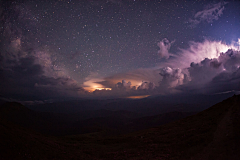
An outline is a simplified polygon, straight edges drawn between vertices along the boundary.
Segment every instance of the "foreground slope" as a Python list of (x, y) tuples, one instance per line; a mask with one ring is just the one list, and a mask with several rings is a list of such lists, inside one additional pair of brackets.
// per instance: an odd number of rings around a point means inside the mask
[[(39, 118), (38, 115), (19, 103), (13, 102), (4, 104), (0, 108), (0, 160), (26, 159), (69, 159), (78, 157), (80, 159), (90, 159), (88, 155), (83, 153), (80, 151), (76, 152), (73, 151), (69, 152), (68, 144), (62, 142), (62, 140), (56, 137), (43, 135), (32, 130), (28, 127), (23, 127), (18, 125), (18, 123), (14, 123), (8, 120), (11, 119), (18, 120), (23, 122), (29, 120), (29, 116), (32, 116), (34, 123), (39, 124), (34, 120), (37, 118)], [(15, 117), (7, 117), (5, 116), (17, 116)], [(35, 119), (33, 116), (36, 116)], [(30, 124), (31, 122), (27, 123)]]
[(240, 156), (240, 146), (239, 148), (240, 140), (240, 96), (234, 96), (226, 100), (213, 106), (208, 109), (193, 116), (188, 117), (178, 121), (155, 128), (145, 130), (119, 137), (102, 139), (97, 137), (81, 136), (72, 137), (71, 142), (78, 146), (82, 144), (90, 143), (94, 152), (91, 153), (102, 159), (180, 159), (201, 159), (205, 160), (209, 159), (228, 159), (237, 160)]
[(54, 137), (44, 136), (31, 131), (26, 130), (22, 128), (1, 120), (0, 123), (0, 131), (1, 148), (5, 148), (1, 152), (2, 157), (5, 159), (10, 159), (18, 157), (18, 159), (195, 159), (220, 159), (238, 159), (240, 156), (240, 122), (240, 96), (234, 96), (205, 110), (193, 116), (188, 117), (181, 120), (154, 128), (144, 130), (125, 135), (112, 137), (102, 137), (100, 133), (70, 136), (60, 138)]

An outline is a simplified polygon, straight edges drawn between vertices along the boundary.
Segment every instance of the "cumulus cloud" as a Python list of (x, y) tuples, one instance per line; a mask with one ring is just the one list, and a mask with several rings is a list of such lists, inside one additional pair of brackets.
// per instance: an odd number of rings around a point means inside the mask
[(124, 79), (130, 81), (132, 86), (137, 86), (141, 85), (143, 81), (146, 82), (152, 82), (155, 84), (157, 84), (160, 78), (158, 74), (159, 70), (158, 68), (144, 68), (146, 69), (141, 68), (143, 69), (138, 69), (126, 72), (124, 72), (116, 74), (106, 77), (105, 77), (100, 81), (97, 82), (97, 83), (102, 85), (107, 88), (111, 88), (115, 87), (115, 83), (116, 84)]
[(124, 90), (131, 89), (131, 82), (130, 81), (128, 82), (124, 80), (121, 81), (123, 82), (119, 82), (116, 84), (114, 90), (115, 88), (118, 89), (123, 89)]
[[(237, 47), (231, 44), (229, 45), (224, 43), (220, 41), (215, 41), (205, 40), (202, 42), (190, 42), (188, 48), (184, 49), (179, 48), (179, 50), (174, 57), (163, 62), (158, 66), (154, 68), (142, 69), (134, 70), (123, 73), (118, 74), (103, 78), (100, 82), (94, 82), (108, 88), (118, 88), (119, 93), (131, 94), (158, 94), (173, 93), (181, 91), (184, 92), (193, 91), (191, 92), (202, 91), (204, 87), (205, 89), (207, 84), (211, 82), (217, 75), (224, 71), (232, 72), (238, 68), (238, 61), (236, 58), (238, 54), (230, 52), (231, 48), (236, 51)], [(107, 93), (113, 93), (118, 91), (113, 89)], [(121, 81), (124, 79), (129, 81)]]
[(156, 92), (156, 87), (154, 83), (152, 82), (147, 82), (143, 81), (137, 85), (133, 86), (131, 82), (130, 81), (122, 80), (121, 82), (117, 82), (113, 88), (111, 90), (102, 88), (101, 90), (97, 89), (93, 92), (92, 96), (101, 97), (106, 97), (110, 98), (117, 97), (126, 97), (134, 95), (136, 96), (139, 95), (144, 95), (155, 94)]
[(205, 83), (212, 79), (215, 75), (222, 71), (222, 65), (221, 67), (222, 62), (217, 60), (218, 59), (211, 59), (205, 58), (204, 60), (199, 63), (194, 63), (193, 61), (188, 69), (191, 77), (191, 81), (199, 84), (200, 83)]
[(136, 88), (138, 89), (136, 90), (150, 90), (150, 91), (155, 89), (156, 85), (152, 82), (142, 82), (142, 84)]
[[(103, 78), (103, 80), (95, 83), (101, 84), (106, 87), (115, 88), (111, 91), (106, 92), (109, 94), (111, 93), (113, 94), (118, 93), (118, 95), (140, 94), (163, 94), (180, 92), (205, 93), (215, 93), (218, 91), (224, 92), (228, 89), (234, 90), (234, 85), (224, 85), (227, 86), (232, 86), (219, 90), (215, 90), (218, 88), (224, 88), (217, 84), (220, 84), (231, 79), (236, 79), (236, 71), (239, 67), (239, 54), (236, 45), (230, 44), (226, 44), (220, 41), (211, 41), (206, 39), (202, 42), (190, 42), (188, 48), (183, 49), (179, 48), (179, 50), (172, 59), (168, 59), (155, 68), (141, 69), (118, 74)], [(121, 81), (124, 79), (129, 81)], [(211, 87), (207, 86), (211, 84)]]
[(124, 97), (132, 95), (134, 91), (131, 85), (131, 83), (129, 80), (128, 82), (125, 80), (120, 81), (122, 82), (118, 82), (114, 85), (115, 86), (110, 89), (112, 90), (110, 90), (107, 88), (102, 88), (100, 89), (96, 88), (93, 92), (92, 96), (101, 97), (109, 98), (118, 97)]
[(163, 40), (157, 43), (157, 44), (160, 49), (158, 52), (159, 56), (162, 58), (168, 59), (170, 55), (174, 56), (173, 55), (169, 53), (170, 48), (171, 46), (175, 41), (170, 42), (167, 38), (164, 38)]
[(222, 52), (224, 53), (230, 49), (237, 49), (237, 47), (232, 44), (228, 44), (224, 43), (221, 41), (213, 41), (205, 39), (203, 42), (195, 42), (193, 41), (189, 42), (189, 47), (187, 48), (179, 48), (179, 50), (175, 55), (174, 57), (165, 62), (160, 64), (159, 66), (162, 68), (168, 66), (172, 68), (181, 68), (181, 69), (189, 67), (192, 62), (197, 63), (198, 63), (205, 59), (206, 58), (211, 59), (219, 57), (219, 56)]
[(207, 59), (205, 59), (199, 63), (191, 63), (191, 66), (188, 68), (190, 77), (191, 77), (191, 81), (177, 88), (186, 92), (190, 92), (189, 91), (197, 93), (213, 93), (224, 92), (233, 91), (231, 90), (239, 91), (240, 89), (240, 68), (239, 70), (240, 62), (240, 51), (230, 49), (226, 52), (220, 54), (219, 57), (212, 59), (205, 58)]
[(162, 68), (159, 74), (164, 78), (161, 79), (163, 80), (159, 82), (159, 87), (162, 89), (173, 88), (179, 85), (182, 85), (186, 80), (187, 82), (188, 78), (187, 74), (184, 74), (182, 70), (179, 68), (173, 69), (175, 68), (166, 67), (164, 68)]
[(189, 19), (190, 26), (193, 27), (197, 27), (195, 26), (202, 22), (212, 23), (214, 20), (218, 20), (221, 15), (223, 14), (224, 6), (224, 5), (228, 3), (226, 2), (221, 2), (213, 4), (212, 4), (205, 6), (203, 10), (196, 13), (193, 17), (194, 18)]
[[(159, 82), (158, 93), (165, 92), (171, 92), (173, 91), (201, 93), (209, 93), (226, 92), (230, 90), (236, 90), (237, 92), (237, 87), (232, 86), (238, 86), (236, 82), (237, 69), (239, 68), (239, 51), (238, 46), (235, 41), (231, 44), (227, 44), (220, 41), (211, 41), (206, 39), (202, 42), (190, 42), (188, 48), (184, 49), (179, 48), (179, 51), (175, 55), (175, 56), (160, 64), (159, 67), (162, 68), (159, 73), (162, 78)], [(221, 87), (223, 81), (229, 84), (223, 84), (227, 87)], [(230, 83), (234, 81), (234, 85)]]

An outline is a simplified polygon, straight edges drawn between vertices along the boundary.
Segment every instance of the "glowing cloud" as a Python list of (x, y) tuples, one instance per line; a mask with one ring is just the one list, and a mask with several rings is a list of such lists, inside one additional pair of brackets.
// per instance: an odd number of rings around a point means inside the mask
[(159, 83), (161, 83), (160, 85), (168, 88), (172, 88), (178, 86), (178, 85), (182, 85), (184, 80), (185, 76), (182, 72), (182, 70), (178, 68), (177, 69), (173, 69), (169, 67), (166, 67), (162, 69), (159, 74), (163, 77), (162, 81)]
[(219, 57), (220, 53), (225, 52), (230, 49), (236, 49), (237, 51), (237, 47), (232, 44), (228, 45), (224, 43), (221, 41), (214, 41), (206, 40), (205, 38), (204, 42), (192, 42), (194, 41), (189, 42), (189, 48), (185, 49), (183, 49), (179, 48), (179, 52), (171, 59), (170, 59), (165, 63), (163, 63), (159, 66), (161, 67), (165, 67), (167, 66), (173, 68), (181, 68), (181, 69), (189, 67), (192, 62), (197, 63), (198, 63), (205, 59), (206, 58), (211, 59)]
[(91, 92), (95, 91), (96, 90), (101, 90), (105, 89), (110, 87), (105, 87), (105, 86), (97, 82), (102, 81), (103, 81), (103, 80), (99, 74), (95, 72), (91, 72), (89, 76), (85, 78), (85, 82), (83, 84), (83, 88), (88, 91)]
[[(230, 53), (229, 54), (228, 50), (237, 50), (236, 41), (231, 44), (227, 44), (220, 41), (215, 41), (205, 40), (202, 42), (190, 42), (188, 48), (184, 49), (179, 48), (179, 50), (176, 54), (160, 64), (160, 65), (154, 68), (143, 69), (133, 70), (125, 73), (121, 73), (111, 76), (103, 78), (96, 78), (100, 76), (95, 74), (90, 75), (85, 83), (84, 81), (85, 89), (89, 88), (88, 91), (100, 90), (99, 93), (106, 94), (117, 94), (120, 96), (127, 95), (142, 94), (140, 95), (153, 94), (160, 94), (175, 93), (184, 90), (181, 86), (188, 88), (194, 88), (197, 86), (201, 88), (205, 84), (210, 82), (215, 76), (224, 71), (231, 72), (240, 66), (233, 57), (239, 55), (234, 52), (234, 56), (229, 59), (233, 59), (228, 61)], [(104, 92), (107, 88), (112, 88), (112, 90), (108, 92)], [(101, 89), (104, 91), (101, 93)]]
[(97, 82), (101, 80), (102, 79), (91, 79), (87, 80), (87, 81), (83, 83), (85, 91), (86, 90), (92, 92), (96, 90), (96, 89), (100, 89), (99, 90), (106, 87), (104, 87), (104, 86), (98, 83), (95, 82)]

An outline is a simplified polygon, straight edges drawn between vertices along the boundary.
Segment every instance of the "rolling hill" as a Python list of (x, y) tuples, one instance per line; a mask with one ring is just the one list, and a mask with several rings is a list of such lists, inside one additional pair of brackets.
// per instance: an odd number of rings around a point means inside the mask
[[(106, 136), (107, 130), (102, 130), (98, 132), (85, 134), (63, 136), (59, 137), (44, 135), (10, 122), (1, 116), (0, 124), (1, 156), (2, 159), (195, 159), (220, 159), (230, 159), (234, 160), (240, 158), (240, 122), (240, 96), (234, 96), (214, 105), (207, 109), (194, 115), (170, 123), (147, 129), (122, 135), (112, 136)], [(1, 113), (6, 112), (18, 111), (28, 112), (21, 106), (20, 108), (16, 107), (9, 109), (1, 110)], [(146, 122), (143, 118), (142, 122)], [(160, 118), (155, 118), (156, 121)]]
[(26, 128), (45, 134), (58, 136), (67, 135), (88, 133), (95, 132), (103, 131), (107, 130), (107, 135), (114, 135), (126, 133), (157, 126), (176, 120), (186, 117), (190, 115), (194, 114), (194, 112), (170, 112), (157, 115), (153, 116), (148, 116), (140, 117), (137, 113), (129, 111), (123, 110), (117, 110), (115, 111), (103, 109), (97, 110), (85, 110), (80, 112), (74, 113), (67, 113), (45, 112), (34, 111), (26, 107), (19, 103), (15, 102), (8, 102), (3, 105), (0, 109), (0, 116), (6, 120), (10, 122), (14, 123)]

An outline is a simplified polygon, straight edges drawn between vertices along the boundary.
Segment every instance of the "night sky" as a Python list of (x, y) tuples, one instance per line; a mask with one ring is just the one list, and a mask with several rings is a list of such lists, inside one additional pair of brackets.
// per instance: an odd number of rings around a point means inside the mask
[(182, 93), (195, 94), (216, 94), (240, 90), (240, 54), (239, 50), (240, 40), (240, 1), (165, 0), (99, 0), (79, 1), (75, 0), (37, 1), (26, 0), (24, 1), (0, 1), (0, 36), (1, 49), (0, 56), (0, 92), (2, 99), (45, 100), (72, 97), (78, 98), (89, 97), (119, 97), (141, 95), (150, 95)]

